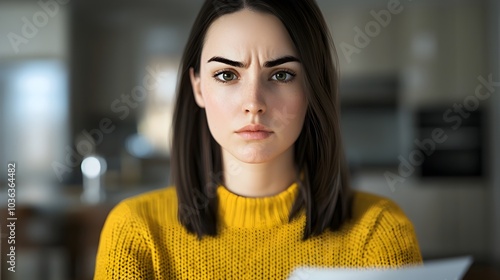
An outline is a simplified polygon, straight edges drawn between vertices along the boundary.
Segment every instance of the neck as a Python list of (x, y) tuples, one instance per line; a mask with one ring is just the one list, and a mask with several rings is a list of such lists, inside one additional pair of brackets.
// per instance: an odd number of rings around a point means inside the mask
[(296, 181), (297, 177), (298, 171), (294, 163), (293, 154), (293, 148), (289, 150), (272, 160), (264, 163), (247, 163), (240, 161), (225, 150), (222, 150), (224, 177), (225, 187), (231, 192), (241, 196), (250, 197), (261, 197), (272, 196), (284, 191), (292, 184)]

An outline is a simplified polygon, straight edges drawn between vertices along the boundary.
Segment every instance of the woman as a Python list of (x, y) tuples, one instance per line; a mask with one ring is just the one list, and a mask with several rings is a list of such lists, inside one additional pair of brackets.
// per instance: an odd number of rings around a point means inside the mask
[(172, 158), (172, 187), (144, 194), (120, 203), (109, 215), (102, 232), (97, 258), (95, 279), (286, 279), (294, 268), (301, 266), (340, 267), (394, 267), (421, 262), (421, 257), (412, 224), (395, 204), (386, 199), (364, 193), (350, 191), (347, 166), (343, 159), (339, 122), (338, 81), (331, 51), (332, 45), (327, 26), (314, 0), (206, 0), (194, 24), (182, 60), (173, 129)]

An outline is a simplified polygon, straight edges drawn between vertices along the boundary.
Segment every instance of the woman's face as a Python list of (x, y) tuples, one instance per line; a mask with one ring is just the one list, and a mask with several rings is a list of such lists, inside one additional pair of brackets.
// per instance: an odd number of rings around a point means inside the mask
[[(207, 32), (201, 57), (199, 74), (195, 74), (191, 68), (191, 80), (196, 101), (199, 106), (205, 108), (209, 128), (214, 138), (220, 145), (224, 156), (231, 156), (244, 163), (261, 163), (268, 162), (287, 153), (293, 153), (293, 145), (301, 132), (307, 108), (307, 103), (302, 65), (298, 60), (298, 54), (285, 28), (279, 19), (272, 15), (244, 9), (235, 13), (222, 16), (213, 22)], [(265, 127), (256, 126), (245, 129), (246, 125), (261, 125)]]

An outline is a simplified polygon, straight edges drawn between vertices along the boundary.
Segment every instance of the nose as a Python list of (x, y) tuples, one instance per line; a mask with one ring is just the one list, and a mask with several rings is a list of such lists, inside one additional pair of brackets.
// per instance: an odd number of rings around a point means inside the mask
[(257, 79), (253, 79), (246, 87), (244, 100), (242, 108), (245, 114), (264, 114), (267, 108), (263, 93), (263, 87)]

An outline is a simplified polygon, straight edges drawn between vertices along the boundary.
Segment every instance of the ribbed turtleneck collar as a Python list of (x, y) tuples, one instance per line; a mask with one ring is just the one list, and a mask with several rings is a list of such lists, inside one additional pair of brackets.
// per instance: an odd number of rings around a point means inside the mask
[(219, 219), (224, 225), (229, 227), (250, 228), (270, 227), (275, 225), (287, 223), (290, 212), (296, 196), (298, 192), (298, 184), (295, 182), (282, 192), (273, 196), (256, 198), (240, 196), (229, 191), (228, 189), (221, 185), (218, 187), (217, 191), (219, 202)]

